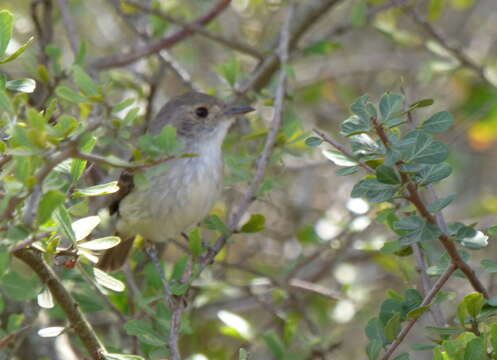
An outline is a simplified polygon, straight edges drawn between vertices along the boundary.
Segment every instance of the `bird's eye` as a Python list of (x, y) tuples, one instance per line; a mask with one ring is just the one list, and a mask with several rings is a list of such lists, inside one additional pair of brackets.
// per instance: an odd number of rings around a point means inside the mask
[(195, 112), (198, 117), (204, 118), (208, 116), (208, 109), (205, 107), (199, 107), (195, 109)]

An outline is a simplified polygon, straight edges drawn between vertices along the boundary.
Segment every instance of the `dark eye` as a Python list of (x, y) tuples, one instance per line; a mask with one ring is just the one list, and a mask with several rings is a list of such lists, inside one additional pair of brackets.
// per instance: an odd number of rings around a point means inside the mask
[(204, 118), (208, 116), (208, 109), (205, 107), (199, 107), (195, 109), (195, 111), (196, 115), (202, 118)]

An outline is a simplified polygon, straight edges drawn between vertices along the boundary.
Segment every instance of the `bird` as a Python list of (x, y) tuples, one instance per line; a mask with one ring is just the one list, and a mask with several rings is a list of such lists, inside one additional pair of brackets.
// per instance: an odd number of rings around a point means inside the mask
[(189, 92), (170, 99), (162, 108), (148, 126), (147, 132), (157, 134), (168, 124), (176, 128), (177, 140), (184, 143), (183, 151), (197, 156), (178, 158), (168, 161), (166, 169), (157, 165), (151, 168), (151, 175), (144, 186), (135, 186), (132, 173), (124, 170), (118, 181), (119, 189), (109, 207), (110, 214), (116, 217), (116, 235), (121, 238), (121, 243), (105, 251), (97, 263), (98, 268), (109, 272), (118, 270), (124, 265), (132, 247), (134, 238), (138, 235), (151, 242), (164, 242), (177, 237), (198, 223), (207, 215), (221, 195), (223, 184), (223, 160), (222, 147), (223, 141), (236, 116), (255, 111), (251, 106), (231, 106), (216, 97), (198, 92)]

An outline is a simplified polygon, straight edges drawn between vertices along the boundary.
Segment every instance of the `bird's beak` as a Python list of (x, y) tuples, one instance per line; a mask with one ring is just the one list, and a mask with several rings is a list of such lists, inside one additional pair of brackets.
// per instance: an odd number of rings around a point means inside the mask
[(245, 114), (251, 112), (255, 110), (255, 109), (250, 106), (232, 106), (230, 107), (229, 107), (225, 110), (224, 115), (229, 116), (233, 116)]

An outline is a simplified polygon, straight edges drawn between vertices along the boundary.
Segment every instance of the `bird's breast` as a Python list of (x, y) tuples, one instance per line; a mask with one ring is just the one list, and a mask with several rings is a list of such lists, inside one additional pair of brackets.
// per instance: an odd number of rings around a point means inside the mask
[(137, 188), (121, 202), (119, 210), (120, 218), (117, 225), (119, 232), (129, 235), (139, 234), (153, 241), (166, 241), (171, 238), (175, 237), (200, 221), (206, 216), (219, 197), (222, 189), (223, 167), (221, 151), (206, 150), (195, 157), (172, 160), (164, 171), (159, 171), (155, 168), (150, 168), (147, 184)]

